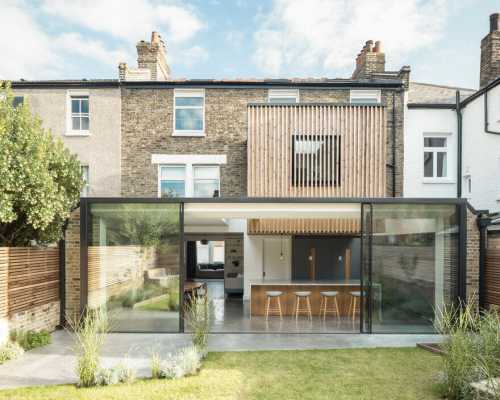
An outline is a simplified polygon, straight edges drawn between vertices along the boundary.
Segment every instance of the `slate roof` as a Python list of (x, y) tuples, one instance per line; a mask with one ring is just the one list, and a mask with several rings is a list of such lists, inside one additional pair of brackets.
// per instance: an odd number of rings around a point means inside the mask
[(460, 89), (460, 101), (464, 100), (476, 92), (476, 90), (472, 89), (440, 85), (415, 82), (410, 82), (410, 85), (408, 95), (408, 104), (455, 104), (456, 100), (456, 91)]

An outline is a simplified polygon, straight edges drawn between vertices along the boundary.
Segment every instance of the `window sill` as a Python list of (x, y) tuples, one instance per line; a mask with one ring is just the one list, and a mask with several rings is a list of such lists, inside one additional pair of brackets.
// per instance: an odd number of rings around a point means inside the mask
[(188, 137), (202, 137), (206, 136), (204, 131), (174, 131), (171, 136)]
[(424, 178), (422, 181), (422, 183), (427, 184), (454, 184), (455, 182), (456, 181), (446, 178)]
[(81, 136), (79, 137), (91, 136), (90, 131), (70, 131), (65, 133), (65, 136)]

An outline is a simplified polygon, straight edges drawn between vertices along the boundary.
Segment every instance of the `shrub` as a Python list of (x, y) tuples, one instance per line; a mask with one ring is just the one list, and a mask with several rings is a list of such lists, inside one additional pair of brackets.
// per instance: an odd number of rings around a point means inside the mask
[(192, 296), (188, 299), (186, 311), (187, 322), (192, 331), (192, 339), (193, 343), (198, 349), (201, 354), (205, 356), (208, 346), (208, 336), (210, 323), (211, 307), (211, 303), (207, 300), (206, 296), (201, 297), (199, 296)]
[(151, 366), (151, 375), (153, 379), (159, 379), (163, 377), (162, 374), (161, 360), (160, 356), (156, 353), (152, 353)]
[(95, 384), (98, 385), (105, 386), (112, 385), (120, 383), (133, 383), (136, 379), (136, 372), (131, 368), (125, 364), (121, 363), (111, 368), (103, 368), (98, 370), (95, 376)]
[(95, 310), (88, 310), (83, 317), (73, 321), (70, 320), (70, 326), (73, 330), (73, 334), (75, 338), (76, 345), (75, 352), (77, 356), (77, 374), (79, 378), (79, 386), (84, 387), (94, 386), (96, 383), (96, 377), (99, 370), (100, 354), (109, 328), (108, 323), (107, 316), (104, 309), (97, 309)]
[(196, 346), (191, 346), (183, 348), (177, 353), (176, 357), (179, 367), (183, 373), (183, 376), (193, 375), (197, 373), (201, 366), (201, 354)]
[(51, 337), (49, 332), (45, 330), (38, 331), (38, 332), (30, 330), (31, 331), (13, 330), (10, 335), (11, 341), (18, 343), (26, 352), (35, 348), (41, 347), (51, 343)]
[(4, 344), (0, 346), (0, 364), (2, 364), (7, 361), (15, 359), (21, 356), (24, 352), (23, 348), (18, 344), (19, 343), (9, 341)]
[(184, 347), (175, 354), (168, 354), (165, 360), (160, 360), (158, 356), (154, 354), (152, 361), (152, 374), (153, 378), (177, 379), (182, 377), (196, 374), (201, 367), (201, 362), (202, 356), (197, 347), (195, 346)]

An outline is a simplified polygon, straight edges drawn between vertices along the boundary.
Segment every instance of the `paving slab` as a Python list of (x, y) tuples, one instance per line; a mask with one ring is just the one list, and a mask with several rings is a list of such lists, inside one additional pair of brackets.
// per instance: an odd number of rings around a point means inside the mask
[[(340, 334), (211, 334), (209, 338), (209, 351), (242, 351), (297, 350), (386, 347), (413, 347), (420, 342), (439, 342), (444, 339), (440, 335), (402, 335), (398, 334), (382, 335)], [(55, 331), (52, 336), (52, 343), (47, 346), (27, 352), (20, 358), (0, 365), (0, 388), (73, 383), (78, 381), (75, 373), (76, 361), (73, 350), (73, 338), (65, 331)], [(107, 368), (123, 362), (137, 370), (139, 378), (150, 376), (150, 362), (152, 353), (157, 352), (160, 356), (174, 351), (191, 343), (191, 336), (187, 334), (137, 334), (114, 333), (108, 335), (102, 354), (102, 365)]]

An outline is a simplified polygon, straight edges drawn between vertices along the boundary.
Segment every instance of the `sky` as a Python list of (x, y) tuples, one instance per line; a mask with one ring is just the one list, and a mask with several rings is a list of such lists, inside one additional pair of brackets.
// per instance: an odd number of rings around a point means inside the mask
[(367, 40), (381, 40), (386, 57), (386, 70), (397, 70), (403, 65), (411, 66), (411, 80), (477, 89), (479, 80), (480, 40), (489, 32), (489, 14), (500, 11), (500, 2), (494, 0), (204, 0), (0, 0), (0, 79), (75, 79), (118, 78), (118, 62), (125, 61), (132, 67), (136, 66), (136, 43), (140, 40), (150, 40), (152, 30), (158, 31), (166, 43), (168, 60), (173, 78), (263, 78), (312, 77), (349, 78), (353, 70), (356, 55)]

